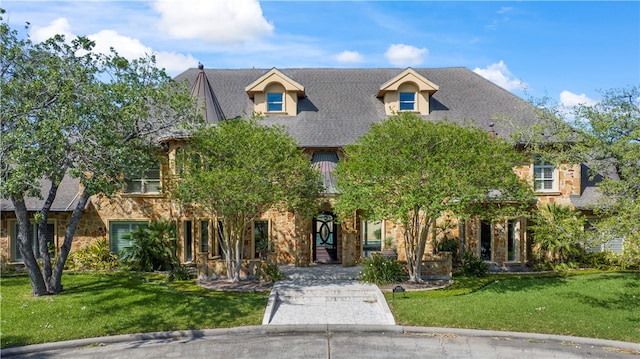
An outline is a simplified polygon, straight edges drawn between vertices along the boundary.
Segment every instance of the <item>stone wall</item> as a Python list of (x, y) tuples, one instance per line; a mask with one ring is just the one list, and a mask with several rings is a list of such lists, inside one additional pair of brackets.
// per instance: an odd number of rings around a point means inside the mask
[(450, 280), (452, 277), (452, 254), (449, 252), (440, 252), (437, 254), (430, 254), (426, 255), (422, 263), (421, 274), (421, 278), (425, 280)]

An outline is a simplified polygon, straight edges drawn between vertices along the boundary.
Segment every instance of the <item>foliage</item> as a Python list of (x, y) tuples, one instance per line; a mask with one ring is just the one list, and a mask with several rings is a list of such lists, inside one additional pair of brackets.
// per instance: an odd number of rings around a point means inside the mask
[(123, 268), (136, 271), (144, 271), (148, 272), (156, 270), (166, 271), (167, 270), (173, 270), (179, 263), (175, 253), (177, 248), (175, 223), (171, 221), (164, 221), (154, 220), (147, 226), (142, 226), (124, 235), (124, 239), (131, 241), (131, 245), (123, 248), (120, 254), (120, 260), (123, 264)]
[(167, 283), (167, 274), (142, 274), (127, 272), (67, 272), (65, 276), (64, 295), (33, 298), (30, 294), (28, 276), (3, 276), (0, 280), (0, 289), (2, 312), (2, 330), (0, 334), (0, 343), (3, 348), (41, 343), (125, 334), (235, 327), (251, 325), (260, 325), (267, 302), (264, 294), (215, 291), (198, 286), (193, 280)]
[(527, 209), (517, 205), (504, 205), (506, 201), (528, 205), (533, 198), (530, 189), (512, 170), (522, 159), (511, 144), (472, 126), (462, 126), (446, 121), (427, 121), (410, 112), (403, 112), (373, 125), (367, 134), (344, 148), (345, 160), (338, 164), (335, 173), (341, 194), (337, 201), (336, 210), (342, 218), (362, 209), (367, 217), (392, 220), (402, 226), (410, 281), (421, 281), (419, 274), (430, 226), (446, 211), (462, 218), (480, 214), (485, 218), (492, 218), (499, 215), (513, 215), (522, 213)]
[(362, 271), (360, 275), (360, 280), (364, 282), (375, 283), (373, 284), (381, 285), (393, 283), (403, 282), (407, 279), (407, 274), (403, 265), (396, 260), (390, 259), (385, 257), (379, 253), (373, 253), (370, 258), (366, 258), (362, 260)]
[(449, 327), (542, 333), (618, 340), (640, 343), (640, 333), (637, 329), (640, 315), (637, 309), (640, 305), (640, 287), (638, 283), (639, 272), (600, 273), (582, 270), (561, 275), (557, 273), (531, 274), (495, 274), (480, 278), (454, 277), (454, 284), (447, 288), (411, 293), (407, 299), (391, 301), (391, 293), (385, 295), (396, 320), (400, 325)]
[(480, 258), (470, 251), (466, 251), (463, 257), (461, 266), (462, 272), (465, 276), (483, 277), (488, 274), (488, 268), (484, 261)]
[(85, 246), (71, 253), (70, 254), (66, 263), (67, 269), (76, 270), (110, 270), (115, 269), (118, 265), (118, 257), (111, 252), (106, 238), (100, 238)]
[(580, 266), (587, 268), (591, 268), (601, 270), (610, 270), (627, 269), (625, 264), (621, 256), (617, 254), (610, 251), (604, 251), (600, 252), (589, 252), (585, 253), (580, 259)]
[(170, 271), (169, 273), (168, 280), (170, 282), (172, 282), (176, 280), (181, 281), (188, 280), (192, 277), (188, 267), (187, 266), (180, 263), (176, 263)]
[(182, 173), (175, 181), (174, 195), (186, 205), (197, 203), (204, 212), (213, 214), (220, 221), (222, 238), (221, 245), (226, 263), (229, 280), (235, 281), (239, 279), (244, 242), (242, 238), (249, 223), (270, 208), (293, 211), (297, 216), (309, 218), (317, 211), (317, 201), (321, 188), (320, 178), (291, 136), (281, 126), (266, 126), (257, 118), (245, 119), (239, 118), (224, 121), (215, 125), (198, 127), (194, 132), (178, 161), (184, 164)]
[[(138, 172), (150, 165), (156, 134), (194, 116), (196, 109), (187, 87), (173, 81), (161, 70), (156, 68), (153, 56), (130, 61), (116, 53), (100, 54), (93, 50), (94, 43), (87, 38), (66, 39), (60, 34), (40, 43), (34, 43), (0, 18), (0, 94), (0, 114), (2, 130), (0, 148), (1, 168), (0, 195), (12, 201), (19, 226), (18, 246), (23, 256), (35, 295), (53, 294), (62, 291), (61, 277), (81, 215), (91, 195), (101, 193), (109, 195), (122, 187), (124, 179), (122, 173), (129, 171)], [(57, 194), (59, 185), (65, 175), (77, 178), (81, 184), (79, 195), (57, 258), (53, 266), (46, 248), (46, 224), (50, 209)], [(38, 239), (41, 244), (42, 268), (38, 265), (30, 245), (30, 221), (24, 199), (31, 196), (44, 198), (43, 204), (34, 219), (38, 222)]]
[(552, 268), (556, 265), (573, 263), (577, 261), (582, 253), (586, 237), (584, 233), (584, 226), (585, 220), (581, 212), (574, 210), (567, 206), (563, 206), (553, 203), (541, 207), (533, 214), (532, 223), (528, 228), (532, 231), (533, 245), (533, 251), (532, 255), (536, 265), (545, 268)]
[(285, 278), (284, 273), (280, 269), (278, 265), (274, 263), (263, 263), (263, 266), (261, 266), (260, 273), (261, 279), (264, 281), (273, 282), (281, 280)]
[(530, 154), (541, 154), (545, 159), (557, 164), (564, 163), (585, 163), (588, 169), (582, 176), (588, 176), (590, 182), (595, 183), (603, 197), (593, 208), (594, 213), (602, 218), (594, 228), (599, 234), (613, 238), (625, 238), (625, 249), (623, 255), (626, 261), (632, 262), (640, 257), (640, 212), (640, 161), (640, 87), (635, 85), (624, 88), (616, 88), (603, 91), (601, 100), (593, 105), (579, 105), (574, 110), (573, 116), (567, 116), (556, 106), (543, 99), (539, 104), (541, 121), (538, 125), (519, 129), (516, 133), (516, 138)]

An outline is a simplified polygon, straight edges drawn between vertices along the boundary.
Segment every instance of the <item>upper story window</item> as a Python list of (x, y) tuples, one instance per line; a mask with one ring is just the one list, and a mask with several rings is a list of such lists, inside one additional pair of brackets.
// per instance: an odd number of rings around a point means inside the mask
[(415, 102), (416, 96), (415, 92), (400, 92), (399, 95), (399, 107), (400, 111), (415, 111), (416, 107), (415, 106)]
[(537, 158), (534, 164), (534, 191), (540, 192), (551, 191), (556, 191), (555, 172), (555, 166), (550, 163)]
[(136, 194), (156, 194), (160, 193), (160, 166), (158, 162), (154, 167), (140, 173), (135, 173), (130, 175), (125, 178), (126, 187), (125, 188), (125, 193)]
[(380, 87), (376, 96), (384, 101), (386, 115), (392, 115), (398, 111), (410, 111), (415, 112), (421, 115), (429, 115), (430, 98), (434, 93), (438, 91), (439, 87), (419, 73), (412, 69), (408, 68), (389, 80)]
[(282, 92), (270, 92), (268, 93), (267, 94), (267, 112), (283, 112), (284, 110), (284, 96)]
[(263, 75), (247, 86), (245, 88), (246, 93), (254, 101), (254, 112), (270, 115), (285, 116), (295, 116), (298, 112), (298, 102), (305, 97), (305, 91), (303, 86), (278, 70), (274, 68)]

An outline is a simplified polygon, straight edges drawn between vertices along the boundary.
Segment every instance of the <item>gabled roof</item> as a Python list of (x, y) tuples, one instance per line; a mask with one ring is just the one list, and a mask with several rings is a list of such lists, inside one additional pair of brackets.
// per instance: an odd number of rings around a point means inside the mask
[(255, 93), (264, 92), (267, 86), (273, 83), (279, 83), (284, 86), (285, 90), (288, 92), (296, 92), (299, 97), (304, 97), (305, 92), (304, 87), (274, 68), (265, 74), (246, 87), (245, 90), (251, 99), (253, 98)]
[(418, 92), (427, 92), (431, 94), (435, 93), (439, 88), (437, 85), (422, 76), (412, 69), (408, 68), (398, 75), (391, 79), (381, 86), (378, 92), (377, 96), (382, 97), (388, 91), (398, 91), (399, 86), (404, 83), (409, 82), (414, 83), (418, 88)]
[[(255, 90), (275, 75), (291, 80), (290, 86), (304, 89), (305, 97), (298, 99), (296, 116), (269, 115), (264, 118), (264, 123), (283, 125), (302, 147), (327, 148), (341, 147), (353, 142), (368, 131), (371, 124), (376, 123), (387, 117), (383, 100), (377, 97), (381, 87), (403, 74), (421, 77), (436, 85), (438, 90), (430, 98), (430, 114), (422, 116), (425, 120), (437, 121), (445, 119), (462, 124), (473, 121), (478, 128), (489, 130), (489, 123), (495, 123), (494, 130), (498, 136), (508, 138), (513, 129), (512, 125), (523, 126), (533, 123), (536, 116), (535, 110), (529, 103), (465, 68), (409, 69), (386, 68), (382, 69), (327, 69), (309, 68), (305, 69), (203, 69), (223, 111), (227, 118), (250, 116), (254, 110), (254, 102), (246, 92)], [(200, 71), (194, 67), (177, 76), (177, 80), (187, 80), (193, 84)], [(510, 121), (501, 122), (497, 118), (506, 118)]]

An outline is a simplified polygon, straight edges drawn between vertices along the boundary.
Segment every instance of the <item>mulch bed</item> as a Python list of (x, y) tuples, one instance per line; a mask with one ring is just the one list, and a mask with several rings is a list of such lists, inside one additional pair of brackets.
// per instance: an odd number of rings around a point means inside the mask
[(263, 292), (270, 291), (273, 286), (274, 282), (264, 282), (257, 279), (243, 280), (234, 283), (230, 282), (226, 279), (208, 280), (198, 279), (197, 284), (205, 288), (218, 291), (248, 292)]
[[(264, 282), (256, 279), (248, 280), (244, 280), (234, 283), (230, 282), (226, 279), (210, 280), (199, 279), (196, 283), (205, 288), (213, 290), (222, 291), (247, 292), (263, 292), (270, 291), (273, 286), (274, 282)], [(396, 286), (400, 285), (407, 291), (415, 291), (439, 289), (449, 285), (453, 282), (449, 280), (433, 280), (420, 283), (403, 282), (379, 286), (380, 289), (384, 292), (391, 292)]]

